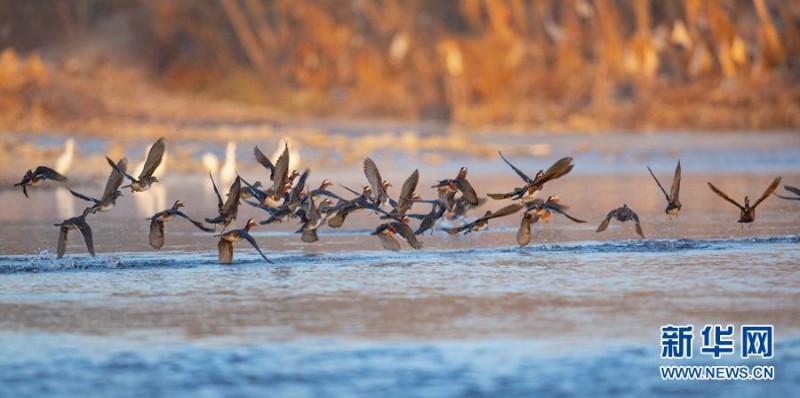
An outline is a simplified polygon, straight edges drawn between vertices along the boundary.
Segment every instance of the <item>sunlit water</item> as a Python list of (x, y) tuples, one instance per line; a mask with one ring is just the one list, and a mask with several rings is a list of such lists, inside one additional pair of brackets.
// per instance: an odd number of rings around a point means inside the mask
[[(705, 183), (710, 180), (737, 198), (758, 196), (775, 176), (782, 175), (786, 184), (800, 186), (800, 146), (792, 135), (777, 135), (761, 143), (776, 150), (750, 151), (739, 136), (720, 136), (721, 149), (702, 142), (676, 154), (664, 152), (665, 136), (655, 135), (628, 145), (625, 135), (610, 138), (620, 150), (611, 161), (601, 153), (564, 151), (551, 157), (520, 159), (517, 164), (531, 173), (567, 153), (576, 157), (575, 172), (547, 186), (544, 194), (558, 193), (574, 215), (590, 222), (578, 225), (556, 215), (548, 224), (534, 225), (531, 245), (519, 249), (514, 240), (520, 215), (493, 221), (485, 232), (453, 237), (440, 231), (422, 237), (425, 249), (386, 253), (368, 232), (380, 222), (365, 214), (349, 219), (343, 230), (322, 230), (318, 244), (301, 243), (293, 225), (258, 227), (253, 234), (274, 264), (267, 264), (245, 244), (237, 244), (233, 266), (216, 264), (216, 239), (182, 222), (167, 223), (167, 243), (160, 252), (148, 248), (146, 213), (158, 206), (127, 194), (113, 212), (90, 217), (99, 257), (89, 258), (78, 234), (71, 234), (66, 258), (57, 261), (53, 253), (58, 230), (50, 224), (60, 220), (57, 191), (38, 189), (26, 200), (16, 191), (0, 191), (0, 333), (0, 396), (394, 396), (710, 396), (793, 396), (800, 386), (800, 204), (772, 197), (759, 207), (755, 224), (745, 229), (735, 222), (739, 211), (710, 192)], [(774, 324), (777, 354), (772, 360), (740, 359), (738, 341), (736, 356), (715, 361), (696, 352), (693, 360), (660, 360), (660, 327), (669, 324), (724, 324)], [(660, 380), (658, 365), (763, 364), (776, 366), (775, 381), (681, 382)], [(420, 166), (422, 188), (457, 171), (459, 164), (467, 164), (478, 193), (507, 189), (520, 181), (498, 160), (451, 161), (436, 167)], [(162, 201), (184, 200), (187, 213), (198, 218), (212, 215), (216, 207), (199, 174), (165, 181)], [(642, 165), (649, 161), (667, 186), (678, 155), (684, 167), (683, 213), (672, 221), (663, 214), (664, 199)], [(624, 202), (639, 212), (647, 239), (638, 240), (631, 225), (614, 223), (601, 235), (593, 231), (606, 212)], [(343, 184), (360, 185), (359, 167), (331, 171)], [(414, 166), (387, 167), (384, 175), (398, 186)], [(244, 206), (236, 224), (264, 214)], [(491, 201), (471, 215), (504, 205)], [(319, 183), (324, 173), (314, 170), (311, 183)], [(392, 156), (376, 157), (378, 164), (391, 164)], [(156, 192), (143, 196), (157, 202)]]

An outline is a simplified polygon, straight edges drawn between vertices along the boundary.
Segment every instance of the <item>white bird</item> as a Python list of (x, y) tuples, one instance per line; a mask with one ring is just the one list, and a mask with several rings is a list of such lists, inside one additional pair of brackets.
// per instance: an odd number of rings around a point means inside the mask
[(75, 147), (75, 140), (72, 138), (68, 138), (65, 143), (64, 152), (56, 159), (54, 168), (59, 174), (65, 175), (70, 169), (72, 165), (74, 157)]
[(274, 159), (273, 164), (274, 164), (283, 152), (286, 144), (289, 148), (289, 168), (288, 168), (290, 175), (293, 170), (299, 170), (301, 159), (299, 149), (299, 144), (288, 137), (284, 137), (279, 142), (278, 146), (274, 153), (272, 154), (271, 159)]
[(222, 166), (219, 172), (220, 172), (219, 181), (222, 186), (229, 186), (237, 176), (236, 167), (236, 143), (233, 141), (229, 141), (226, 147), (226, 154), (225, 161)]
[[(205, 152), (201, 158), (201, 162), (206, 172), (211, 174), (215, 180), (219, 181), (219, 174), (220, 164), (219, 160), (217, 156), (210, 152)], [(204, 177), (206, 190), (205, 191), (209, 193), (213, 193), (213, 185), (211, 179)]]

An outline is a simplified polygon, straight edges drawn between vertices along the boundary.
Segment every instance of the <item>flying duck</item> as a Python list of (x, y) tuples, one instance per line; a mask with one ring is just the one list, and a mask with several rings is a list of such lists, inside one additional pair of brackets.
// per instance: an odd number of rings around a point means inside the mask
[(204, 226), (201, 222), (193, 220), (183, 213), (179, 209), (185, 206), (181, 200), (177, 200), (171, 208), (159, 212), (148, 218), (151, 222), (150, 226), (149, 239), (150, 245), (155, 249), (160, 249), (164, 244), (164, 223), (174, 220), (177, 217), (182, 217), (188, 220), (198, 228), (206, 232), (214, 232), (214, 230)]
[(781, 177), (777, 177), (773, 181), (767, 188), (759, 199), (751, 206), (749, 196), (745, 196), (744, 201), (744, 205), (741, 205), (716, 187), (712, 183), (708, 182), (708, 184), (712, 191), (727, 201), (731, 203), (740, 209), (740, 216), (738, 221), (743, 227), (745, 223), (752, 223), (755, 219), (755, 210), (757, 206), (776, 190), (781, 180)]
[(14, 184), (14, 186), (21, 186), (25, 196), (28, 197), (27, 188), (29, 186), (33, 187), (45, 180), (50, 180), (63, 183), (67, 182), (67, 178), (51, 168), (44, 166), (38, 166), (34, 171), (28, 170), (22, 178), (21, 182)]
[(545, 183), (554, 179), (560, 178), (570, 172), (574, 166), (572, 157), (565, 157), (557, 161), (546, 171), (540, 170), (532, 179), (504, 157), (502, 153), (498, 152), (502, 158), (523, 181), (527, 185), (515, 188), (512, 192), (496, 194), (488, 194), (492, 199), (499, 200), (508, 198), (519, 199), (526, 199), (532, 197), (538, 192), (542, 190)]
[(249, 230), (257, 224), (251, 217), (247, 222), (243, 229), (232, 230), (216, 236), (220, 238), (218, 244), (218, 259), (220, 264), (231, 264), (233, 259), (233, 243), (243, 240), (248, 241), (253, 248), (255, 248), (265, 261), (269, 263), (272, 263), (263, 253), (257, 244), (254, 238), (249, 234)]
[(613, 218), (621, 222), (633, 221), (635, 224), (635, 228), (637, 233), (641, 238), (645, 238), (640, 223), (638, 215), (624, 203), (623, 206), (609, 212), (605, 218), (597, 228), (596, 232), (601, 232), (606, 230), (611, 219)]
[(678, 162), (675, 171), (671, 188), (669, 194), (662, 186), (649, 166), (646, 167), (664, 195), (668, 203), (665, 209), (665, 213), (671, 218), (679, 213), (682, 207), (681, 203), (679, 200), (679, 196), (681, 177), (681, 165), (679, 160)]

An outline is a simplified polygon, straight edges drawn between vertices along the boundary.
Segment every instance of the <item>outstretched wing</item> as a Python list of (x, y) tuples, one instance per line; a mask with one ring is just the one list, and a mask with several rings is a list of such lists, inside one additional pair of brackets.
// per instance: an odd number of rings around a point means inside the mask
[(679, 199), (679, 195), (681, 179), (681, 166), (680, 161), (678, 161), (674, 175), (672, 184), (670, 192), (671, 196), (669, 200), (676, 201)]
[(502, 208), (490, 214), (483, 217), (478, 220), (488, 220), (505, 216), (513, 214), (519, 211), (524, 205), (520, 203), (513, 203)]
[(38, 177), (60, 182), (66, 182), (67, 178), (56, 171), (48, 167), (44, 166), (38, 166), (34, 172), (34, 175), (38, 176)]
[(237, 177), (231, 186), (228, 192), (228, 195), (224, 204), (222, 207), (222, 214), (230, 214), (231, 212), (235, 212), (238, 207), (239, 201), (240, 200), (241, 178), (237, 176)]
[(600, 224), (596, 230), (596, 232), (601, 232), (606, 230), (608, 226), (611, 219), (615, 217), (619, 209), (615, 209), (611, 211), (610, 211), (605, 218)]
[(413, 231), (409, 225), (401, 222), (395, 222), (394, 225), (397, 234), (407, 241), (410, 246), (415, 249), (421, 249), (423, 246), (422, 242), (418, 241)]
[(786, 185), (784, 185), (784, 189), (797, 195), (800, 195), (800, 189), (792, 186)]
[(233, 243), (224, 239), (220, 239), (218, 243), (218, 262), (221, 264), (231, 264), (233, 259)]
[(410, 203), (411, 197), (414, 193), (416, 189), (418, 183), (419, 177), (419, 173), (417, 168), (404, 182), (399, 195), (395, 210), (398, 212), (403, 212), (407, 211)]
[(456, 183), (458, 190), (461, 191), (464, 197), (470, 205), (477, 206), (479, 203), (479, 199), (475, 191), (471, 185), (466, 178), (457, 178)]
[(533, 183), (541, 185), (548, 181), (558, 178), (569, 173), (573, 169), (574, 165), (572, 164), (573, 158), (571, 157), (564, 157), (556, 162), (549, 168), (539, 177), (535, 179)]
[(123, 157), (116, 165), (112, 170), (110, 174), (103, 194), (101, 198), (101, 202), (107, 202), (113, 197), (115, 192), (118, 191), (124, 180), (124, 174), (121, 174), (126, 171), (127, 167), (127, 158)]
[(286, 144), (284, 150), (276, 162), (274, 171), (273, 176), (273, 185), (271, 189), (273, 193), (277, 192), (281, 192), (285, 184), (288, 180), (289, 157), (288, 144)]
[(635, 224), (635, 229), (637, 233), (641, 238), (645, 238), (642, 228), (641, 229), (640, 221), (638, 216), (634, 211), (630, 210), (630, 213), (633, 220)]
[(560, 214), (566, 217), (572, 221), (578, 223), (586, 223), (586, 221), (575, 218), (565, 212), (561, 207), (547, 204), (546, 203), (541, 205), (542, 207), (552, 211)]
[(86, 196), (75, 191), (69, 188), (68, 187), (68, 191), (74, 196), (86, 201), (92, 202), (96, 204), (100, 204), (100, 200)]
[(375, 196), (377, 199), (378, 203), (383, 203), (387, 195), (387, 194), (383, 186), (383, 181), (378, 169), (375, 163), (371, 158), (367, 157), (364, 161), (363, 167), (365, 175)]
[(57, 245), (57, 258), (59, 259), (63, 257), (65, 253), (66, 249), (67, 237), (69, 229), (65, 225), (61, 225), (58, 238)]
[(724, 199), (737, 207), (742, 210), (744, 210), (744, 207), (732, 199), (726, 194), (717, 188), (712, 184), (712, 183), (708, 182), (707, 183), (711, 190)]
[(75, 224), (78, 229), (81, 233), (85, 241), (88, 251), (92, 257), (95, 257), (95, 249), (94, 251), (92, 232), (90, 226), (86, 222), (84, 217), (80, 217), (75, 220)]
[(257, 145), (254, 148), (254, 155), (257, 162), (267, 169), (270, 173), (270, 180), (274, 180), (275, 167), (272, 163), (260, 150)]
[(126, 173), (126, 170), (124, 170), (118, 167), (118, 165), (113, 162), (110, 158), (106, 157), (106, 159), (109, 165), (115, 170), (121, 174), (126, 178), (132, 182), (136, 181), (136, 178)]
[(258, 246), (255, 240), (250, 234), (245, 231), (243, 231), (244, 233), (242, 234), (245, 240), (247, 240), (253, 248), (255, 248), (261, 256), (266, 262), (272, 264), (270, 263), (274, 263), (268, 259), (261, 250)]
[(529, 183), (527, 184), (533, 183), (533, 180), (504, 157), (502, 153), (498, 151), (498, 152), (503, 160), (517, 173), (524, 182)]
[(164, 224), (162, 221), (158, 221), (155, 217), (151, 219), (149, 235), (149, 241), (151, 246), (155, 249), (160, 249), (164, 244)]
[(521, 246), (526, 246), (530, 242), (531, 236), (531, 227), (533, 215), (525, 213), (521, 220), (519, 229), (517, 233), (517, 243)]
[(152, 145), (148, 153), (144, 166), (140, 175), (139, 176), (139, 180), (142, 180), (144, 178), (152, 176), (155, 171), (161, 163), (166, 148), (165, 143), (165, 138), (161, 137)]
[[(667, 201), (670, 201), (670, 196), (663, 187), (649, 166), (647, 166), (647, 168), (653, 178), (664, 195)], [(673, 188), (674, 186), (674, 180), (673, 182)]]
[(780, 183), (782, 177), (778, 177), (773, 180), (773, 182), (768, 187), (762, 195), (752, 206), (752, 209), (756, 207), (776, 190)]
[(218, 209), (221, 214), (223, 207), (223, 202), (219, 191), (214, 180), (212, 175), (210, 171), (209, 172), (209, 176), (211, 180), (214, 191), (216, 196), (218, 200)]
[(399, 242), (393, 237), (389, 235), (381, 233), (378, 233), (377, 235), (384, 249), (392, 251), (399, 251), (401, 247)]
[(196, 226), (198, 228), (205, 232), (214, 232), (214, 229), (209, 228), (204, 225), (203, 223), (192, 219), (186, 215), (182, 212), (178, 211), (175, 211), (174, 214), (178, 216), (182, 217), (186, 219)]

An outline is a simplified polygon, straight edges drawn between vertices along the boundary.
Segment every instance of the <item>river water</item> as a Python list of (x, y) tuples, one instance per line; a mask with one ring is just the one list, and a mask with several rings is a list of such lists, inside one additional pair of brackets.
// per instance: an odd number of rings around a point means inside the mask
[[(255, 228), (253, 234), (274, 264), (267, 264), (245, 244), (237, 244), (233, 266), (216, 264), (216, 239), (180, 221), (166, 224), (167, 244), (159, 252), (148, 248), (145, 214), (181, 198), (195, 218), (213, 215), (216, 206), (200, 173), (166, 177), (161, 192), (152, 191), (133, 199), (127, 192), (113, 212), (90, 217), (98, 256), (89, 258), (78, 233), (71, 233), (66, 258), (55, 260), (56, 222), (81, 210), (83, 203), (69, 203), (58, 190), (36, 189), (27, 201), (18, 191), (0, 191), (0, 396), (397, 396), (793, 396), (800, 384), (800, 202), (770, 198), (758, 208), (756, 223), (743, 229), (737, 222), (738, 210), (709, 191), (705, 181), (711, 181), (737, 199), (757, 196), (779, 174), (786, 184), (800, 186), (800, 142), (794, 133), (765, 134), (754, 151), (746, 134), (583, 137), (538, 137), (553, 146), (552, 156), (515, 158), (515, 164), (532, 173), (566, 154), (576, 157), (573, 173), (546, 186), (544, 195), (558, 193), (572, 215), (590, 222), (578, 225), (556, 215), (546, 224), (534, 225), (531, 245), (520, 249), (514, 242), (519, 215), (492, 221), (487, 231), (454, 237), (439, 231), (421, 238), (425, 249), (386, 253), (369, 233), (380, 221), (364, 213), (350, 219), (342, 230), (321, 229), (320, 242), (305, 245), (293, 232), (295, 224)], [(470, 165), (470, 178), (480, 195), (520, 184), (515, 175), (499, 159), (461, 159), (451, 154), (442, 165), (420, 165), (420, 194), (432, 198), (428, 185), (457, 171), (460, 164)], [(659, 365), (771, 365), (776, 379), (769, 381), (665, 381), (659, 375)], [(737, 353), (717, 361), (699, 353), (700, 330), (705, 324), (735, 325)], [(660, 327), (668, 325), (695, 325), (694, 358), (661, 360)], [(774, 325), (774, 359), (740, 358), (740, 325)], [(673, 220), (663, 214), (664, 198), (643, 166), (648, 163), (668, 186), (677, 156), (683, 161), (682, 214)], [(625, 202), (639, 213), (647, 239), (638, 239), (631, 225), (614, 223), (602, 235), (593, 232), (607, 211)], [(398, 186), (415, 165), (387, 153), (374, 156), (386, 176)], [(363, 183), (359, 166), (327, 171), (341, 183), (356, 186)], [(245, 206), (235, 224), (264, 215)], [(491, 200), (467, 218), (506, 204)], [(521, 136), (503, 138), (526, 146), (532, 138)], [(575, 150), (578, 139), (589, 141), (589, 150)], [(327, 174), (314, 170), (311, 180), (315, 185)], [(91, 184), (80, 189), (93, 193), (103, 188)], [(256, 180), (257, 168), (247, 171)], [(478, 136), (486, 144), (492, 137)]]

